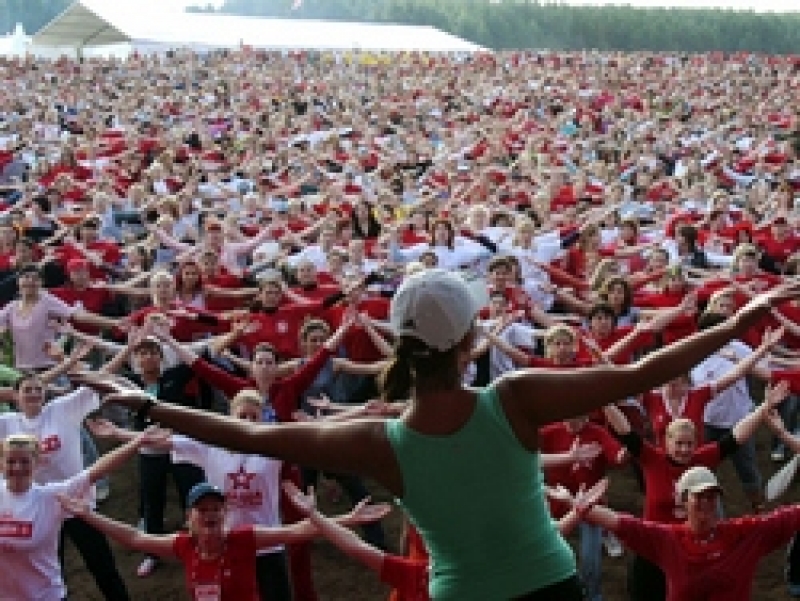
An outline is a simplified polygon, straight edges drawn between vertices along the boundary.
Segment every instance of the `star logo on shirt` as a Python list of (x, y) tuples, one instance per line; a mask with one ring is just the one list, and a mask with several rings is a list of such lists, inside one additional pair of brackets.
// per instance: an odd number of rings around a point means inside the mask
[(230, 479), (233, 490), (241, 489), (246, 490), (250, 490), (250, 484), (257, 474), (246, 471), (244, 466), (241, 466), (237, 472), (227, 474), (228, 479)]

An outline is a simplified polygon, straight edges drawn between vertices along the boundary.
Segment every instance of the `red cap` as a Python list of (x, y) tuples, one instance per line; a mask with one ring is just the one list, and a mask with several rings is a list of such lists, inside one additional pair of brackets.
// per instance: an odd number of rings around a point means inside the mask
[(90, 266), (88, 260), (82, 259), (77, 258), (69, 260), (66, 266), (66, 272), (71, 273), (81, 270), (88, 270)]

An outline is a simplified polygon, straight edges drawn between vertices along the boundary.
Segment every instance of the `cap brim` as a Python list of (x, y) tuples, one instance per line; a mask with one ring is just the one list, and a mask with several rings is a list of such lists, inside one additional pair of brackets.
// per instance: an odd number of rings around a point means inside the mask
[(719, 484), (705, 483), (703, 484), (699, 484), (689, 488), (688, 490), (689, 494), (697, 494), (709, 491), (710, 490), (715, 490), (720, 494), (724, 493), (722, 488)]
[(225, 495), (219, 492), (215, 491), (206, 491), (190, 501), (188, 504), (189, 508), (193, 507), (202, 500), (209, 497), (214, 497), (224, 502), (225, 500)]

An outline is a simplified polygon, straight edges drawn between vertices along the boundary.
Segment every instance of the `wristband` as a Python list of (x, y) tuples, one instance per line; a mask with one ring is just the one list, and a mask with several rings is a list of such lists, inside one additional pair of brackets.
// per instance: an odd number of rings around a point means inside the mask
[(149, 395), (147, 399), (144, 403), (136, 412), (134, 416), (135, 422), (136, 423), (144, 424), (149, 417), (149, 414), (153, 407), (157, 404), (155, 398)]

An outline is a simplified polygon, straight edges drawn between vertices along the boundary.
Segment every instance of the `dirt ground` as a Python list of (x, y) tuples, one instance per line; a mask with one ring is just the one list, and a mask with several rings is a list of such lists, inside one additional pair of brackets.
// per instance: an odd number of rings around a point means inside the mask
[[(324, 542), (315, 545), (314, 562), (317, 589), (323, 601), (369, 601), (386, 599), (388, 591), (370, 572), (350, 560)], [(135, 571), (141, 556), (114, 545), (117, 561), (134, 600), (161, 601), (188, 599), (184, 592), (183, 575), (180, 566), (173, 563), (163, 565), (150, 577), (143, 579), (136, 578)], [(101, 511), (115, 518), (131, 523), (136, 522), (136, 473), (131, 465), (127, 470), (113, 475), (111, 496), (101, 507)], [(781, 549), (762, 561), (754, 584), (753, 601), (775, 601), (788, 599), (783, 577), (784, 553)], [(68, 545), (66, 577), (72, 599), (79, 601), (93, 601), (101, 598), (73, 548)], [(609, 505), (620, 510), (639, 513), (641, 496), (628, 467), (613, 474)], [(605, 600), (620, 601), (626, 599), (624, 589), (627, 558), (613, 559), (606, 557), (604, 561)], [(730, 463), (726, 462), (720, 470), (720, 476), (725, 488), (725, 508), (728, 515), (739, 515), (744, 512), (747, 504)], [(766, 434), (762, 431), (758, 443), (760, 462), (766, 480), (777, 468), (767, 458), (768, 444)], [(391, 541), (396, 541), (399, 534), (399, 515), (395, 510), (385, 523)], [(785, 503), (800, 501), (800, 485), (796, 482), (781, 501)], [(178, 524), (179, 518), (173, 489), (171, 489), (169, 523)], [(334, 504), (323, 495), (322, 505), (326, 512), (343, 511), (347, 508), (344, 503)], [(389, 500), (388, 495), (376, 489), (373, 496), (377, 500)]]

